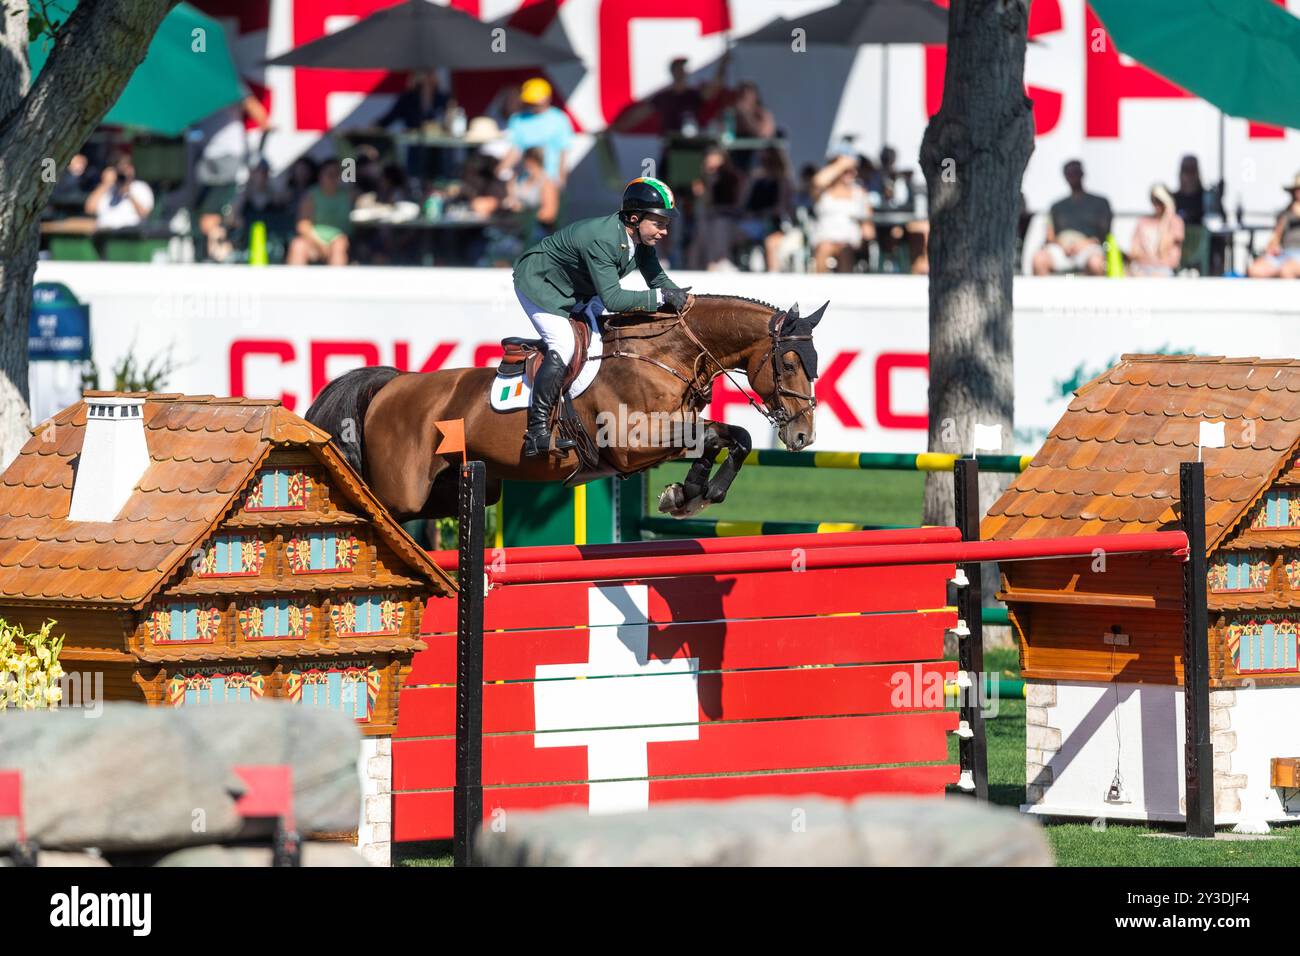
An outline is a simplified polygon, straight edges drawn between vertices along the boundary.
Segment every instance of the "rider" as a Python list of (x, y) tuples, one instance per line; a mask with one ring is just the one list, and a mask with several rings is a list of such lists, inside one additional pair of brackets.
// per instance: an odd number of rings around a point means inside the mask
[[(671, 188), (658, 179), (643, 177), (631, 181), (624, 189), (620, 212), (611, 215), (576, 221), (526, 250), (516, 262), (513, 273), (517, 297), (545, 344), (546, 354), (535, 375), (524, 443), (524, 456), (544, 455), (549, 449), (552, 416), (576, 344), (567, 316), (581, 305), (598, 316), (602, 309), (612, 312), (655, 311), (664, 303), (680, 312), (687, 303), (687, 290), (678, 287), (665, 275), (655, 251), (656, 244), (667, 235), (670, 221), (677, 213)], [(622, 289), (619, 280), (637, 267), (651, 289), (645, 292)]]

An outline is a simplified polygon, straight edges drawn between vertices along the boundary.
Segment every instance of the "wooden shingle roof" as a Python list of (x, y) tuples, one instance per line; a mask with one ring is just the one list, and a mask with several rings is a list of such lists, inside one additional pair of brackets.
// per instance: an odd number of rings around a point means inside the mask
[(451, 593), (455, 586), (382, 507), (343, 458), (328, 443), (329, 435), (282, 407), (278, 401), (163, 394), (87, 392), (90, 397), (115, 394), (146, 398), (142, 414), (150, 462), (118, 516), (110, 522), (69, 522), (75, 463), (82, 447), (88, 406), (82, 400), (37, 427), (17, 458), (0, 477), (0, 601), (139, 607), (158, 591), (233, 507), (269, 454), (277, 447), (296, 447), (310, 452), (328, 471), (345, 497), (371, 517), (379, 536), (440, 593)]
[(1082, 386), (1032, 462), (989, 510), (981, 528), (983, 538), (997, 540), (1137, 532), (1177, 528), (1180, 462), (1196, 460), (1200, 422), (1225, 422), (1226, 448), (1204, 450), (1208, 548), (1214, 550), (1270, 485), (1300, 455), (1300, 361), (1191, 356), (1125, 355), (1118, 365)]

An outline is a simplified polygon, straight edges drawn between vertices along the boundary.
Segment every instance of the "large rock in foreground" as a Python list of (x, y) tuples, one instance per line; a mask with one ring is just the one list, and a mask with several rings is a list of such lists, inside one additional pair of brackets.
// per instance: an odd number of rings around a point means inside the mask
[[(205, 707), (154, 708), (128, 703), (108, 703), (99, 712), (75, 709), (0, 714), (0, 767), (21, 771), (27, 836), (44, 848), (96, 847), (108, 851), (141, 851), (217, 842), (235, 837), (244, 825), (234, 806), (244, 788), (233, 766), (289, 763), (293, 770), (297, 824), (301, 833), (355, 830), (360, 815), (359, 732), (353, 720), (342, 714), (288, 703), (266, 701)], [(0, 840), (13, 839), (8, 829)]]
[(784, 798), (760, 798), (722, 802), (687, 802), (658, 805), (642, 813), (590, 816), (584, 808), (510, 813), (501, 832), (483, 831), (475, 848), (478, 861), (487, 866), (1050, 866), (1054, 860), (1039, 823), (1012, 810), (977, 803), (966, 798), (867, 797), (848, 803), (812, 796)]

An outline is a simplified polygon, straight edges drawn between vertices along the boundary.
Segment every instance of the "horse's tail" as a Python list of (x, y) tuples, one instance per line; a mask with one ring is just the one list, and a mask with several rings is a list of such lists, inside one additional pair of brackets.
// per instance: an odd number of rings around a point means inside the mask
[(358, 474), (364, 476), (363, 425), (366, 411), (375, 394), (400, 373), (397, 368), (382, 366), (359, 368), (348, 372), (328, 384), (305, 413), (305, 420), (331, 434), (331, 441)]

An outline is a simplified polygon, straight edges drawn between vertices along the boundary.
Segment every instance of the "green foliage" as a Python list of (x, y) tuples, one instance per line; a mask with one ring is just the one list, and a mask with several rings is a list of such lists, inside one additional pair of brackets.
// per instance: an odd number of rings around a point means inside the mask
[[(154, 392), (163, 390), (170, 376), (178, 367), (172, 357), (170, 350), (164, 355), (157, 355), (140, 364), (136, 356), (134, 344), (112, 369), (114, 380), (112, 390), (130, 392)], [(99, 370), (92, 359), (86, 363), (82, 370), (82, 390), (97, 390), (99, 386)]]
[(28, 43), (34, 43), (42, 39), (52, 47), (57, 41), (57, 35), (71, 10), (57, 0), (31, 0), (28, 10)]

